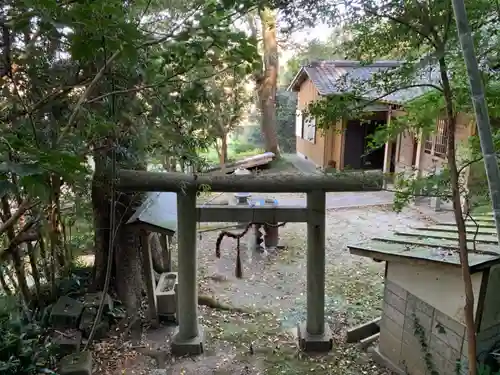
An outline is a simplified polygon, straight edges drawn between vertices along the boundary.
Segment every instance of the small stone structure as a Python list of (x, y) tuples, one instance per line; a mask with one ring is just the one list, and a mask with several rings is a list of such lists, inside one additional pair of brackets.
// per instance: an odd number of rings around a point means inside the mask
[[(79, 301), (68, 296), (61, 296), (52, 307), (50, 318), (50, 325), (55, 329), (52, 335), (52, 339), (59, 349), (58, 355), (63, 357), (60, 362), (58, 368), (58, 373), (62, 375), (92, 375), (92, 357), (90, 352), (79, 352), (80, 350), (83, 337), (88, 338), (97, 314), (97, 310), (101, 300), (102, 292), (85, 294)], [(109, 330), (109, 323), (106, 315), (103, 315), (97, 325), (94, 338), (99, 339), (105, 336)], [(113, 308), (113, 301), (109, 295), (105, 293), (104, 298), (103, 313), (107, 315)]]
[(52, 327), (59, 329), (71, 329), (78, 328), (79, 320), (85, 306), (80, 302), (67, 296), (61, 296), (53, 306), (51, 312), (50, 319), (50, 323)]
[(157, 305), (158, 315), (163, 316), (171, 320), (175, 320), (175, 316), (177, 311), (177, 296), (178, 276), (177, 272), (168, 272), (161, 275), (155, 290), (156, 297), (157, 301)]
[(64, 357), (61, 361), (59, 365), (58, 374), (63, 375), (92, 375), (92, 356), (90, 352), (86, 351), (86, 352), (77, 353)]
[[(457, 230), (455, 223), (445, 223), (426, 228), (421, 227), (399, 232), (388, 238), (376, 238), (349, 247), (351, 253), (372, 258), (379, 261), (386, 261), (385, 282), (379, 344), (373, 351), (374, 358), (399, 374), (426, 375), (437, 373), (441, 375), (467, 374), (468, 363), (464, 313), (465, 295), (458, 252)], [(479, 226), (475, 251), (469, 250), (469, 259), (475, 303), (474, 307), (476, 324), (478, 362), (484, 362), (490, 353), (495, 350), (500, 342), (500, 297), (498, 290), (500, 283), (500, 253), (492, 216), (476, 217)], [(472, 221), (467, 221), (468, 240), (472, 241), (476, 228)], [(474, 248), (471, 241), (468, 249)]]

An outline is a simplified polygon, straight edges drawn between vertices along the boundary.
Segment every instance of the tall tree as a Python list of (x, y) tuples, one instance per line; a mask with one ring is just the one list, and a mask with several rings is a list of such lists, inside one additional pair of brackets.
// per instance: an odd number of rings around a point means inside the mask
[(208, 88), (211, 99), (211, 105), (209, 109), (212, 118), (210, 130), (214, 136), (220, 164), (222, 165), (228, 162), (228, 134), (238, 126), (250, 104), (251, 97), (248, 87), (247, 73), (241, 66), (229, 69), (210, 80), (208, 84)]
[(261, 111), (261, 128), (265, 143), (266, 151), (273, 152), (278, 158), (280, 153), (276, 128), (276, 97), (279, 67), (277, 35), (277, 12), (268, 7), (265, 7), (259, 11), (262, 31), (264, 71), (262, 75), (257, 83), (258, 87), (259, 100)]

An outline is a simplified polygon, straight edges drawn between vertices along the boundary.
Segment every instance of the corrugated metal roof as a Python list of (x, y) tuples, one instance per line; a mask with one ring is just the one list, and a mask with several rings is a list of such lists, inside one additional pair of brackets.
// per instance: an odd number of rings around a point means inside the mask
[[(352, 60), (324, 60), (310, 63), (310, 64), (303, 66), (290, 85), (288, 89), (298, 91), (302, 83), (309, 77), (321, 96), (352, 92), (352, 88), (355, 86), (364, 90), (362, 97), (366, 99), (374, 99), (382, 96), (386, 93), (376, 91), (367, 85), (363, 87), (363, 83), (369, 83), (375, 73), (391, 70), (402, 66), (403, 62), (390, 60), (384, 61), (377, 61), (368, 65)], [(423, 94), (432, 89), (429, 87), (414, 87), (394, 92), (384, 96), (381, 101), (400, 104)], [(422, 72), (415, 83), (436, 83), (435, 69), (427, 69), (427, 72)]]

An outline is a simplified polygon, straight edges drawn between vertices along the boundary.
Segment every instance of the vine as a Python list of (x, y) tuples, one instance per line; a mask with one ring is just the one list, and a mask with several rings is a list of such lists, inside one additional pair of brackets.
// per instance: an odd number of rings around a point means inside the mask
[(424, 327), (421, 325), (419, 319), (413, 311), (412, 316), (413, 322), (414, 334), (419, 341), (421, 348), (422, 353), (424, 356), (424, 361), (430, 375), (439, 375), (439, 373), (436, 369), (435, 365), (432, 358), (432, 354), (430, 353), (428, 345)]

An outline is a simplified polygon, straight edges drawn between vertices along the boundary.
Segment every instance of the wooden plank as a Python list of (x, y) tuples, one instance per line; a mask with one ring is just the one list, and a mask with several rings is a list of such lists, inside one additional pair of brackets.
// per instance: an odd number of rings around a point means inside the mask
[[(445, 248), (449, 248), (457, 250), (459, 249), (458, 240), (451, 240), (439, 238), (429, 238), (421, 239), (417, 237), (412, 236), (398, 235), (395, 235), (382, 238), (376, 237), (372, 239), (374, 240), (383, 241), (406, 244), (412, 244), (426, 246), (430, 247)], [(495, 245), (480, 243), (476, 243), (476, 250), (481, 251), (496, 252), (500, 252), (500, 248)], [(468, 241), (467, 245), (469, 250), (474, 249), (474, 245), (473, 241)]]
[[(478, 221), (477, 220), (475, 224), (474, 222), (470, 220), (466, 220), (466, 222), (465, 222), (467, 226), (474, 227), (476, 226), (476, 223), (481, 227), (490, 228), (495, 228), (495, 226), (493, 222), (483, 221)], [(447, 226), (456, 227), (456, 223), (454, 222), (442, 222), (438, 224), (442, 226)]]
[[(405, 243), (404, 244), (377, 240), (368, 240), (352, 247), (362, 250), (374, 252), (378, 252), (382, 254), (388, 254), (418, 258), (423, 260), (436, 261), (454, 264), (458, 264), (460, 263), (457, 250), (425, 246), (425, 245)], [(500, 254), (483, 254), (470, 252), (470, 257), (474, 255), (500, 257)], [(478, 258), (479, 261), (484, 258)]]
[[(439, 264), (445, 266), (456, 267), (460, 267), (459, 259), (457, 254), (455, 259), (447, 258), (444, 260), (437, 260), (421, 257), (411, 252), (404, 254), (396, 254), (384, 253), (380, 251), (373, 251), (351, 247), (349, 249), (351, 254), (371, 258), (378, 261), (395, 262), (397, 263), (426, 266), (430, 264)], [(471, 273), (481, 272), (484, 269), (500, 263), (500, 258), (495, 256), (475, 254), (469, 254), (469, 261)]]
[(370, 336), (362, 339), (359, 343), (359, 347), (361, 350), (365, 350), (373, 343), (379, 339), (380, 333), (381, 332), (379, 332), (372, 335)]
[(140, 235), (140, 239), (143, 261), (143, 272), (144, 272), (146, 288), (148, 304), (148, 312), (151, 326), (154, 328), (157, 328), (159, 324), (159, 319), (157, 311), (157, 305), (155, 292), (156, 284), (154, 275), (153, 266), (150, 243), (148, 236), (148, 233), (143, 231)]
[(197, 221), (200, 222), (256, 222), (260, 223), (295, 222), (308, 222), (308, 211), (305, 207), (289, 206), (257, 206), (253, 207), (245, 206), (197, 206)]
[[(458, 228), (451, 226), (447, 226), (435, 225), (437, 226), (427, 227), (412, 227), (412, 229), (419, 230), (433, 231), (444, 232), (449, 232), (453, 233), (458, 232)], [(466, 233), (476, 234), (476, 230), (479, 234), (494, 235), (496, 236), (496, 230), (491, 228), (479, 227), (480, 228), (468, 226), (466, 228)]]
[[(455, 267), (460, 267), (460, 261), (458, 252), (454, 251), (438, 251), (434, 248), (415, 246), (401, 247), (401, 244), (393, 244), (386, 242), (374, 240), (370, 240), (354, 245), (347, 246), (351, 253), (357, 255), (368, 257), (374, 259), (386, 261), (393, 261), (401, 263), (420, 264), (438, 263)], [(496, 255), (486, 255), (474, 253), (469, 253), (469, 262), (471, 267), (471, 271), (475, 272), (483, 268), (483, 265), (493, 262), (500, 262), (500, 256)]]
[(206, 172), (215, 172), (219, 171), (225, 173), (229, 173), (233, 172), (237, 168), (244, 168), (248, 169), (253, 167), (265, 165), (272, 161), (275, 157), (275, 154), (271, 152), (267, 152), (265, 153), (251, 156), (231, 163), (227, 163), (222, 166), (218, 165), (207, 168)]
[(352, 328), (348, 329), (347, 334), (347, 343), (352, 343), (361, 341), (361, 340), (380, 332), (380, 325), (381, 317), (377, 318), (373, 320), (359, 325)]
[[(394, 232), (399, 235), (404, 235), (409, 236), (418, 237), (422, 239), (429, 238), (438, 238), (456, 240), (458, 239), (458, 234), (453, 232), (442, 232), (422, 230), (423, 231), (415, 231), (407, 230), (403, 232), (399, 231)], [(479, 234), (475, 239), (477, 243), (498, 244), (498, 240), (493, 236), (487, 235), (483, 235)]]
[(479, 220), (480, 221), (495, 222), (494, 218), (492, 214), (488, 215), (473, 215), (472, 218), (477, 221)]

